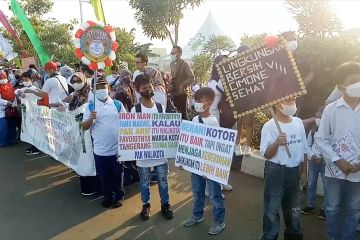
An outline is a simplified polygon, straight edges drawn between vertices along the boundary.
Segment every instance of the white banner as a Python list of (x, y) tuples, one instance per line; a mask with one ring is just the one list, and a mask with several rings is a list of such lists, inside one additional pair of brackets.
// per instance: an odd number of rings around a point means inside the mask
[(21, 140), (29, 143), (33, 145), (43, 152), (49, 155), (75, 171), (81, 176), (92, 176), (96, 175), (96, 171), (90, 134), (90, 131), (83, 131), (81, 127), (82, 116), (88, 104), (86, 104), (71, 112), (61, 112), (47, 107), (39, 106), (34, 102), (30, 101), (26, 101), (22, 111), (22, 121)]
[(232, 160), (237, 131), (229, 129), (223, 128), (187, 121), (182, 121), (179, 141), (175, 163), (176, 166), (181, 166), (186, 170), (199, 175), (207, 177), (207, 178), (222, 184), (227, 184), (229, 176)]
[(181, 119), (181, 114), (177, 113), (120, 113), (119, 144), (119, 150), (120, 156), (119, 160), (124, 161), (160, 159), (175, 158), (179, 138)]

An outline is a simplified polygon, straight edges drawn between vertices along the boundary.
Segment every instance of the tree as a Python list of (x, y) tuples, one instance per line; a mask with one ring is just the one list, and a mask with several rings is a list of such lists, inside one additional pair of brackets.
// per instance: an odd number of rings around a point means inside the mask
[(180, 20), (183, 18), (183, 10), (189, 7), (193, 8), (200, 5), (203, 0), (130, 0), (129, 4), (132, 8), (136, 10), (135, 18), (140, 25), (142, 26), (144, 33), (152, 39), (159, 39), (163, 40), (169, 38), (173, 47), (178, 44)]
[(261, 33), (263, 34), (254, 35), (250, 35), (244, 34), (241, 38), (240, 40), (242, 45), (245, 45), (249, 47), (263, 43), (265, 38), (266, 38), (267, 34), (265, 33)]
[(203, 52), (209, 55), (212, 59), (219, 55), (225, 51), (227, 52), (231, 52), (234, 50), (235, 46), (233, 41), (229, 37), (225, 36), (212, 35), (209, 39), (205, 44), (203, 48)]
[(193, 56), (192, 60), (193, 62), (193, 70), (195, 78), (195, 81), (198, 83), (203, 84), (208, 80), (210, 79), (209, 73), (212, 65), (212, 59), (210, 55), (203, 53)]
[[(43, 45), (46, 52), (53, 57), (53, 60), (62, 62), (71, 65), (78, 61), (74, 55), (74, 47), (72, 41), (72, 30), (77, 22), (75, 19), (68, 23), (61, 23), (53, 18), (43, 19), (43, 15), (51, 11), (53, 4), (52, 0), (23, 0), (21, 3), (28, 18)], [(13, 16), (10, 20), (11, 24), (18, 30), (19, 36), (24, 48), (29, 54), (31, 56), (37, 56), (36, 52), (17, 18)], [(16, 41), (12, 41), (15, 50), (20, 56), (21, 49)], [(7, 37), (11, 38), (7, 32), (3, 32)]]
[(320, 37), (331, 36), (335, 33), (341, 31), (341, 23), (337, 16), (332, 12), (330, 4), (331, 0), (312, 1), (294, 0), (287, 0), (286, 3), (288, 7), (289, 12), (293, 14), (299, 26), (299, 32), (303, 35), (302, 37), (318, 36)]

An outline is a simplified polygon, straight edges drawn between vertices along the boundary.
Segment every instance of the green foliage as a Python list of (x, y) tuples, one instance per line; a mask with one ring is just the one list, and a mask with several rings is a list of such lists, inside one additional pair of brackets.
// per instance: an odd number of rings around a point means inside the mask
[(203, 48), (203, 52), (209, 55), (210, 55), (211, 58), (214, 58), (219, 55), (223, 52), (225, 51), (227, 52), (231, 52), (234, 50), (235, 46), (233, 41), (229, 37), (225, 36), (220, 36), (212, 35), (209, 39), (205, 44)]
[(40, 17), (50, 12), (53, 6), (53, 2), (50, 0), (22, 0), (21, 3), (22, 6), (25, 12), (28, 16), (39, 17)]
[(288, 7), (288, 11), (293, 14), (295, 19), (299, 26), (299, 33), (304, 37), (317, 36), (322, 37), (331, 36), (335, 33), (341, 31), (341, 23), (337, 16), (332, 12), (331, 7), (331, 0), (312, 1), (294, 0), (287, 0), (286, 3)]
[[(132, 8), (136, 10), (135, 17), (137, 21), (142, 27), (146, 35), (152, 39), (159, 39), (163, 40), (169, 38), (172, 45), (177, 45), (178, 41), (179, 29), (180, 21), (183, 17), (183, 10), (186, 8), (193, 8), (200, 5), (203, 0), (130, 0), (129, 4)], [(175, 30), (172, 33), (172, 27)]]
[(210, 79), (210, 75), (209, 72), (212, 65), (212, 59), (210, 55), (203, 53), (193, 56), (192, 60), (193, 62), (193, 70), (195, 78), (195, 81), (200, 84), (204, 84), (206, 81)]
[(263, 42), (267, 35), (266, 33), (261, 33), (263, 34), (254, 35), (250, 35), (244, 34), (241, 38), (240, 40), (242, 45), (245, 45), (249, 47), (263, 43)]

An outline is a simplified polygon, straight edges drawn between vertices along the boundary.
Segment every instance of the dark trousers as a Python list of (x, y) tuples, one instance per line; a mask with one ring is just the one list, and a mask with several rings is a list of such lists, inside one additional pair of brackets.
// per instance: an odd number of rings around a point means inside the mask
[(187, 120), (187, 107), (186, 109), (187, 95), (185, 94), (177, 96), (173, 96), (173, 102), (178, 111), (182, 114), (182, 119)]
[(117, 155), (111, 156), (99, 156), (95, 154), (94, 155), (96, 168), (99, 175), (101, 187), (102, 192), (105, 200), (114, 201), (122, 200), (124, 198), (123, 181), (123, 164), (118, 162), (117, 161)]
[(300, 224), (300, 197), (299, 182), (300, 178), (299, 167), (289, 168), (266, 160), (264, 174), (265, 178), (264, 201), (263, 226), (263, 233), (262, 240), (275, 240), (278, 238), (280, 227), (280, 218), (279, 214), (280, 208), (282, 208), (283, 216), (286, 227), (284, 234), (284, 240), (302, 240), (303, 236)]
[(100, 192), (100, 186), (99, 177), (97, 176), (80, 176), (80, 182), (81, 192), (85, 194), (97, 193)]

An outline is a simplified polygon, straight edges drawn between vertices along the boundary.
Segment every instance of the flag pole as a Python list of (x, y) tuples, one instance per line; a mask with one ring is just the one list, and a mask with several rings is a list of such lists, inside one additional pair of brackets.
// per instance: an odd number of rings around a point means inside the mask
[(80, 12), (80, 22), (83, 23), (83, 9), (82, 0), (79, 0)]

